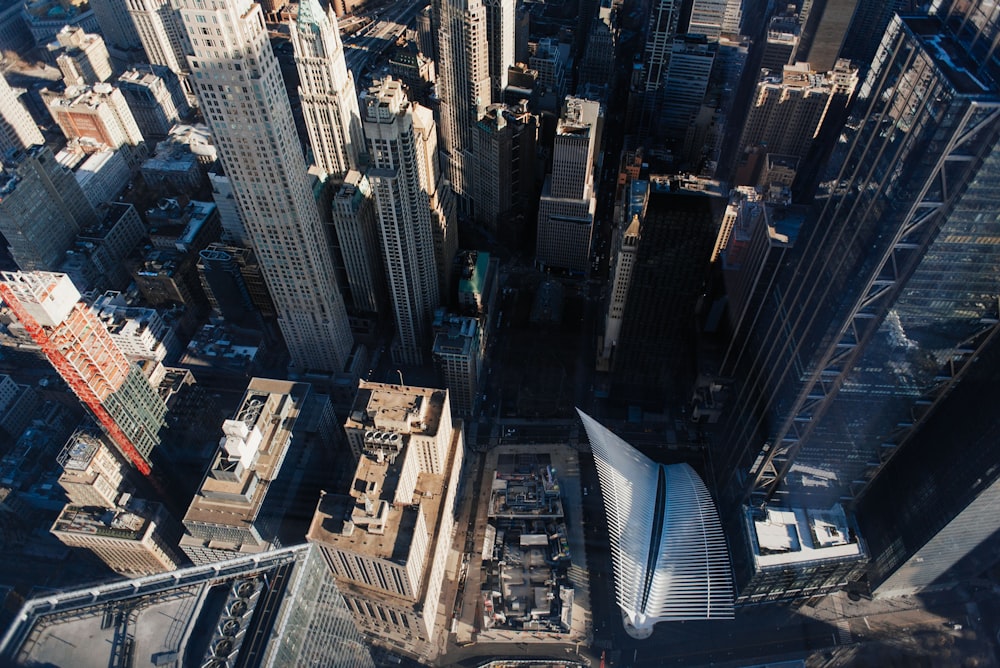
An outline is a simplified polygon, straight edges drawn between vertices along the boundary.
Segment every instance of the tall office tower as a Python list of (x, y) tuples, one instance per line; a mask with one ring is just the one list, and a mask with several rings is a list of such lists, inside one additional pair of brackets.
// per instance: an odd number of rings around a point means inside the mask
[(45, 141), (37, 125), (18, 98), (23, 89), (15, 89), (11, 87), (4, 76), (0, 75), (0, 154), (5, 154), (14, 149), (22, 150), (37, 144), (44, 144)]
[(364, 98), (365, 128), (371, 160), (368, 178), (373, 188), (381, 232), (383, 253), (397, 329), (397, 337), (393, 347), (393, 359), (400, 363), (420, 364), (430, 348), (432, 312), (447, 294), (448, 275), (457, 245), (450, 195), (443, 179), (439, 178), (436, 148), (435, 126), (430, 110), (407, 100), (399, 82), (388, 78), (369, 90)]
[(784, 66), (781, 78), (767, 75), (759, 81), (744, 123), (739, 143), (739, 154), (761, 145), (770, 153), (804, 159), (821, 127), (832, 102), (840, 95), (850, 97), (857, 83), (857, 71), (841, 60), (840, 65), (845, 68), (845, 81), (840, 83), (824, 73), (813, 72), (809, 63), (798, 63)]
[(111, 47), (120, 51), (141, 53), (142, 43), (135, 24), (129, 15), (126, 5), (126, 0), (91, 0), (90, 6), (93, 11), (105, 42)]
[(664, 84), (669, 94), (664, 97), (659, 112), (659, 118), (653, 122), (651, 127), (657, 135), (676, 142), (683, 141), (689, 128), (693, 123), (705, 99), (719, 43), (709, 41), (702, 35), (684, 34), (675, 36), (670, 51), (670, 56)]
[(770, 70), (781, 73), (783, 67), (794, 60), (793, 56), (798, 46), (801, 30), (800, 16), (792, 12), (784, 12), (771, 18), (768, 25), (767, 34), (760, 66), (761, 70)]
[(438, 653), (437, 642), (440, 633), (447, 633), (451, 619), (450, 602), (440, 603), (456, 509), (457, 489), (464, 456), (463, 426), (460, 420), (453, 421), (448, 393), (444, 390), (362, 382), (345, 427), (350, 445), (358, 460), (349, 494), (323, 494), (305, 539), (320, 548), (340, 590), (354, 614), (356, 626), (375, 643), (414, 654), (425, 663), (432, 663)]
[(554, 141), (551, 173), (546, 179), (539, 205), (536, 251), (536, 262), (542, 265), (565, 269), (578, 273), (586, 273), (589, 267), (591, 241), (596, 203), (593, 187), (593, 166), (601, 107), (598, 102), (567, 96)]
[(159, 432), (165, 423), (166, 406), (137, 365), (130, 362), (114, 343), (97, 315), (80, 300), (80, 294), (66, 275), (46, 272), (3, 272), (0, 294), (52, 365), (105, 431), (121, 454), (146, 476), (150, 473), (150, 453), (160, 440)]
[(62, 93), (43, 91), (42, 95), (49, 111), (67, 139), (86, 139), (120, 151), (133, 171), (138, 170), (147, 156), (147, 146), (131, 111), (121, 91), (106, 82), (86, 87), (69, 87)]
[(416, 14), (414, 21), (416, 33), (416, 41), (419, 52), (433, 61), (437, 61), (434, 55), (435, 36), (434, 36), (430, 5), (427, 5)]
[(80, 86), (106, 82), (113, 73), (110, 57), (104, 41), (100, 35), (86, 33), (80, 26), (66, 26), (55, 36), (61, 52), (56, 58), (57, 64), (63, 75), (63, 81), (68, 86)]
[(482, 116), (491, 99), (490, 50), (487, 43), (487, 11), (481, 0), (433, 0), (431, 7), (436, 39), (437, 79), (436, 91), (439, 101), (441, 149), (445, 173), (455, 193), (461, 197), (471, 196), (472, 184), (468, 175), (466, 163), (472, 147), (472, 127)]
[(578, 77), (578, 90), (588, 84), (599, 86), (611, 86), (613, 81), (615, 62), (614, 56), (618, 37), (617, 13), (611, 0), (601, 0), (596, 17), (590, 23), (585, 50), (580, 61)]
[(359, 155), (364, 152), (364, 139), (353, 76), (347, 69), (336, 17), (330, 7), (325, 14), (317, 0), (306, 0), (299, 5), (298, 19), (288, 24), (299, 76), (299, 97), (312, 150), (313, 162), (326, 173), (340, 179), (349, 171), (359, 169)]
[(6, 168), (0, 175), (0, 194), (0, 231), (7, 242), (9, 251), (20, 269), (24, 271), (40, 270), (53, 271), (60, 266), (80, 230), (97, 223), (97, 217), (80, 188), (72, 171), (59, 165), (49, 149), (41, 144), (25, 151), (9, 155), (4, 163)]
[(310, 450), (330, 447), (334, 425), (333, 409), (327, 396), (313, 393), (310, 384), (260, 378), (252, 378), (234, 417), (223, 422), (221, 439), (210, 466), (184, 516), (183, 523), (187, 533), (180, 540), (180, 547), (195, 565), (225, 560), (241, 554), (261, 553), (280, 545), (279, 531), (288, 506), (292, 503)]
[(614, 357), (621, 331), (625, 307), (631, 284), (641, 239), (642, 225), (649, 193), (649, 182), (641, 180), (631, 180), (628, 185), (626, 202), (622, 203), (623, 220), (618, 221), (610, 256), (612, 283), (609, 294), (601, 349), (598, 355), (598, 370), (608, 371), (614, 363)]
[(705, 274), (718, 229), (713, 198), (702, 191), (670, 190), (669, 184), (653, 182), (651, 186), (645, 215), (640, 226), (641, 239), (637, 250), (611, 375), (611, 393), (616, 399), (651, 407), (661, 406), (686, 399), (696, 379), (691, 361), (695, 355), (695, 314), (704, 289)]
[(906, 445), (938, 403), (961, 378), (997, 327), (995, 289), (1000, 233), (995, 217), (981, 214), (997, 208), (995, 181), (1000, 164), (1000, 99), (993, 62), (978, 62), (972, 42), (993, 39), (969, 25), (957, 36), (937, 17), (896, 17), (883, 39), (876, 62), (862, 86), (842, 143), (830, 161), (829, 179), (813, 220), (802, 228), (791, 259), (776, 279), (771, 298), (762, 305), (755, 334), (744, 342), (743, 367), (716, 470), (730, 479), (736, 498), (767, 502), (788, 494), (809, 495), (821, 503), (831, 499), (856, 499), (886, 463), (907, 455)]
[(486, 338), (484, 329), (485, 321), (480, 322), (477, 318), (445, 314), (445, 308), (439, 308), (435, 314), (434, 329), (436, 333), (433, 344), (432, 355), (435, 366), (448, 391), (454, 415), (469, 417), (473, 415), (479, 391), (479, 387), (486, 344)]
[(486, 12), (486, 40), (489, 51), (488, 58), (488, 67), (492, 92), (492, 101), (498, 101), (502, 99), (503, 92), (507, 86), (508, 68), (516, 63), (514, 54), (515, 44), (515, 0), (483, 0)]
[(867, 74), (867, 67), (871, 64), (885, 30), (889, 23), (894, 12), (904, 13), (921, 3), (912, 3), (907, 0), (895, 0), (891, 2), (859, 2), (840, 50), (839, 57), (850, 60), (860, 68), (863, 74)]
[(529, 67), (537, 72), (537, 87), (552, 94), (556, 100), (561, 100), (566, 93), (566, 65), (570, 55), (570, 48), (568, 44), (562, 46), (558, 39), (546, 37), (539, 40), (534, 52), (529, 59)]
[(729, 0), (693, 0), (689, 21), (686, 32), (690, 34), (698, 34), (703, 35), (710, 39), (718, 40), (722, 33), (722, 29)]
[(66, 546), (88, 549), (116, 573), (128, 577), (137, 578), (175, 570), (187, 563), (174, 545), (179, 531), (176, 524), (162, 505), (135, 499), (125, 508), (110, 508), (67, 505), (60, 513), (51, 528), (51, 533)]
[(648, 638), (658, 622), (704, 619), (732, 619), (734, 615), (734, 589), (725, 538), (715, 505), (703, 481), (688, 464), (664, 465), (653, 461), (589, 416), (578, 410), (592, 448), (607, 515), (608, 533), (614, 570), (615, 599), (620, 608), (627, 633), (634, 638)]
[(682, 4), (680, 0), (657, 0), (651, 7), (644, 48), (642, 81), (635, 92), (636, 98), (634, 115), (637, 121), (636, 132), (641, 136), (647, 136), (657, 116), (664, 93), (665, 76), (667, 72), (674, 37), (677, 33)]
[(333, 197), (332, 204), (332, 221), (344, 261), (351, 304), (357, 311), (367, 313), (380, 313), (385, 311), (389, 298), (385, 280), (386, 270), (383, 265), (380, 227), (372, 186), (367, 177), (356, 171), (350, 171)]
[(534, 161), (537, 133), (537, 119), (526, 110), (497, 104), (489, 106), (483, 118), (475, 125), (473, 136), (473, 150), (475, 170), (472, 190), (476, 222), (505, 243), (516, 242), (523, 222), (522, 218), (534, 186)]
[(218, 146), (220, 158), (233, 189), (244, 222), (278, 312), (278, 321), (295, 369), (332, 373), (341, 371), (354, 343), (343, 300), (336, 282), (328, 238), (313, 195), (278, 64), (269, 44), (260, 6), (246, 0), (234, 2), (182, 0), (177, 4), (190, 42), (193, 79), (201, 106)]
[(1000, 559), (996, 510), (1000, 488), (998, 454), (994, 439), (999, 427), (996, 406), (1000, 360), (995, 338), (986, 351), (981, 352), (974, 366), (900, 455), (894, 458), (870, 484), (858, 504), (859, 524), (871, 550), (872, 562), (867, 575), (869, 587), (877, 598), (916, 593), (925, 588), (938, 589), (979, 577)]
[(70, 505), (88, 507), (114, 507), (123, 493), (129, 493), (132, 489), (128, 477), (129, 465), (117, 455), (113, 448), (96, 428), (84, 427), (74, 432), (58, 456), (57, 461), (64, 470), (57, 482), (65, 492)]
[[(151, 65), (128, 70), (119, 77), (118, 86), (125, 98), (144, 137), (151, 141), (160, 141), (166, 138), (172, 128), (190, 114), (190, 109), (174, 74), (164, 67)], [(198, 173), (199, 181), (204, 178), (199, 168)]]
[(178, 13), (168, 0), (126, 0), (128, 13), (134, 23), (149, 63), (155, 65), (165, 66), (180, 78), (186, 91), (190, 92), (190, 84), (187, 80), (190, 72), (186, 56), (186, 35)]
[[(817, 71), (824, 72), (832, 69), (840, 54), (841, 48), (848, 33), (856, 8), (865, 4), (889, 5), (892, 3), (865, 3), (858, 0), (812, 0), (803, 7), (802, 18), (802, 30), (794, 57), (797, 62), (809, 62)], [(879, 35), (870, 35), (877, 40)]]
[(743, 5), (743, 0), (726, 0), (726, 7), (723, 15), (722, 28), (722, 33), (728, 35), (735, 36), (741, 34), (741, 29)]

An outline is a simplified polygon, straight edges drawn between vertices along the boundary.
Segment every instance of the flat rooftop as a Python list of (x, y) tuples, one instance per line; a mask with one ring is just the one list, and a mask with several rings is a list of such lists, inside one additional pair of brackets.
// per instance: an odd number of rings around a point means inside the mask
[(73, 506), (66, 506), (52, 526), (52, 531), (58, 531), (63, 533), (101, 536), (114, 539), (138, 541), (142, 539), (149, 524), (149, 520), (135, 513), (108, 509)]
[(820, 560), (864, 557), (866, 553), (854, 527), (850, 524), (844, 509), (836, 505), (829, 509), (783, 508), (768, 508), (763, 519), (753, 519), (749, 508), (747, 517), (754, 534), (755, 562), (759, 568), (775, 567)]
[[(320, 556), (308, 544), (132, 580), (93, 585), (28, 600), (0, 643), (0, 665), (100, 667), (115, 665), (126, 655), (130, 665), (169, 667), (212, 665), (258, 665), (273, 644), (287, 641), (284, 635), (272, 631), (283, 627), (281, 620), (297, 607), (312, 605), (318, 593), (310, 588), (276, 586), (283, 581), (294, 582), (301, 569), (325, 569)], [(325, 643), (325, 654), (339, 653), (345, 665), (372, 665), (356, 661), (368, 650), (334, 627), (316, 626), (330, 620), (330, 612), (316, 614), (306, 630), (286, 629), (286, 634)], [(226, 629), (240, 631), (233, 636), (255, 640), (238, 645), (227, 658), (229, 662), (209, 663)], [(246, 604), (242, 617), (236, 613), (242, 599)], [(328, 657), (321, 665), (331, 665)]]
[[(401, 470), (405, 464), (408, 448), (404, 448), (392, 463), (380, 462), (366, 456), (361, 458), (349, 494), (326, 494), (321, 498), (307, 535), (309, 540), (370, 557), (404, 564), (408, 559), (419, 512), (423, 514), (426, 529), (431, 535), (440, 520), (446, 480), (444, 475), (423, 472), (418, 475), (412, 503), (393, 503)], [(365, 521), (367, 490), (372, 489), (372, 482), (378, 492), (367, 499), (368, 507), (379, 516), (383, 533), (370, 533), (357, 520)]]
[(440, 422), (446, 391), (439, 389), (376, 383), (360, 381), (354, 405), (344, 425), (345, 429), (383, 429), (402, 434), (421, 434), (429, 436), (435, 436)]
[(207, 472), (184, 517), (184, 524), (228, 525), (243, 528), (255, 522), (271, 482), (278, 476), (292, 437), (296, 421), (309, 389), (309, 384), (260, 378), (253, 378), (249, 384), (235, 418), (247, 425), (248, 429), (259, 428), (262, 437), (255, 459), (235, 480), (213, 477), (212, 472), (224, 464), (224, 453), (221, 443), (216, 453), (211, 469)]

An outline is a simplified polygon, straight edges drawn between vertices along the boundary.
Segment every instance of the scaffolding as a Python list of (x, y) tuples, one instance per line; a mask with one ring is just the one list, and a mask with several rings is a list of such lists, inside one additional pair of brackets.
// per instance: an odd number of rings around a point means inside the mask
[[(91, 410), (96, 419), (121, 451), (144, 476), (151, 473), (150, 465), (104, 407), (103, 400), (109, 396), (124, 382), (129, 370), (128, 360), (118, 351), (103, 325), (95, 320), (82, 304), (76, 303), (63, 323), (57, 327), (45, 328), (27, 309), (19, 296), (8, 282), (0, 282), (0, 296), (8, 305), (24, 328), (79, 399)], [(77, 354), (84, 350), (87, 354)]]

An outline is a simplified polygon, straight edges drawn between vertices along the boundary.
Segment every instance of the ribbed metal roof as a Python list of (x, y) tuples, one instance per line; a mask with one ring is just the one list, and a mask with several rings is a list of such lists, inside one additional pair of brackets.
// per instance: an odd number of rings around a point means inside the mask
[(627, 619), (627, 630), (638, 638), (648, 636), (656, 622), (710, 619), (731, 619), (734, 615), (734, 588), (728, 551), (716, 508), (705, 485), (696, 472), (687, 464), (665, 465), (654, 462), (589, 416), (578, 410), (592, 447), (606, 510), (614, 571), (617, 601)]

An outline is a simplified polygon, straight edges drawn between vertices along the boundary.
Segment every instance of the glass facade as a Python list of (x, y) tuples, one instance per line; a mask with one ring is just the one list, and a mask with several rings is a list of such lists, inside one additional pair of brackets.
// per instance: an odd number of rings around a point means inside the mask
[(763, 307), (754, 351), (744, 371), (748, 380), (738, 395), (724, 455), (729, 472), (750, 471), (742, 483), (742, 494), (807, 496), (823, 502), (856, 497), (920, 422), (927, 409), (945, 394), (995, 326), (1000, 268), (1000, 149), (1000, 96), (991, 76), (937, 17), (896, 17), (891, 22), (837, 149), (812, 220), (805, 225), (790, 260), (780, 269), (775, 289)]

